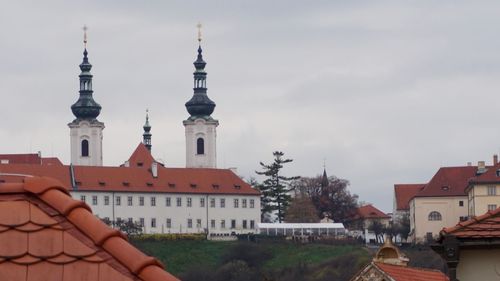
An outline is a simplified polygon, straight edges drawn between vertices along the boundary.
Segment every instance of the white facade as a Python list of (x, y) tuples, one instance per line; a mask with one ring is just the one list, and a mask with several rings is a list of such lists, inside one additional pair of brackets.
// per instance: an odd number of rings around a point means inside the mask
[(207, 228), (209, 235), (243, 234), (256, 232), (257, 225), (260, 221), (260, 195), (229, 195), (170, 193), (122, 192), (87, 191), (70, 191), (73, 199), (85, 201), (91, 207), (94, 214), (102, 219), (107, 218), (112, 221), (125, 220), (131, 220), (142, 224), (144, 233), (204, 233)]
[(216, 149), (216, 129), (219, 124), (217, 120), (210, 119), (209, 121), (202, 118), (199, 118), (193, 121), (189, 120), (182, 121), (185, 127), (186, 145), (186, 168), (217, 168)]
[(102, 147), (104, 123), (95, 120), (91, 121), (85, 120), (78, 120), (78, 119), (68, 124), (70, 128), (71, 163), (72, 165), (91, 166), (102, 166), (103, 162)]

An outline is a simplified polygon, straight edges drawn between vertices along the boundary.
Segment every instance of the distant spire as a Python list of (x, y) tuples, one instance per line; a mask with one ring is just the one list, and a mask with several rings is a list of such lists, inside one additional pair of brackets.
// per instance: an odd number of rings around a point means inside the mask
[(202, 28), (202, 24), (200, 23), (197, 24), (198, 32), (198, 41), (201, 46), (202, 37), (201, 28)]
[(90, 72), (92, 66), (89, 62), (88, 58), (87, 45), (87, 32), (88, 28), (85, 26), (83, 27), (84, 35), (84, 50), (83, 55), (84, 55), (82, 63), (79, 65), (81, 72), (79, 76), (80, 83), (79, 98), (76, 103), (71, 106), (72, 111), (76, 118), (78, 119), (95, 120), (100, 113), (101, 107), (93, 98), (92, 80), (93, 76)]
[(146, 113), (146, 121), (143, 127), (144, 131), (143, 136), (143, 143), (150, 152), (152, 147), (151, 140), (152, 134), (150, 133), (151, 129), (151, 126), (149, 122), (149, 111), (147, 108)]
[(321, 186), (323, 187), (327, 187), (329, 184), (328, 176), (327, 175), (326, 171), (326, 167), (324, 164), (324, 169), (321, 182)]

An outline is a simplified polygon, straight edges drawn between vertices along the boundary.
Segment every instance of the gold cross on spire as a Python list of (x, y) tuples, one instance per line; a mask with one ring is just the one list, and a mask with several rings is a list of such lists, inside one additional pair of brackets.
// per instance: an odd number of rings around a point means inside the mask
[(202, 24), (200, 23), (197, 24), (198, 32), (198, 41), (201, 42), (202, 40), (202, 36), (201, 32)]
[(87, 32), (88, 28), (85, 24), (83, 27), (84, 35), (84, 42), (83, 40), (84, 44), (84, 47), (87, 48)]

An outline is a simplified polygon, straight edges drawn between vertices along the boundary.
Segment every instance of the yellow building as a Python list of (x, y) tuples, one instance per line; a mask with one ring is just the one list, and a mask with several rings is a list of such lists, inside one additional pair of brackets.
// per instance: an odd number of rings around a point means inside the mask
[(468, 212), (469, 216), (474, 216), (485, 213), (490, 210), (494, 210), (500, 207), (500, 165), (497, 160), (496, 155), (494, 158), (493, 166), (489, 167), (484, 167), (484, 162), (479, 163), (483, 165), (478, 168), (479, 170), (485, 171), (469, 181), (469, 185), (466, 190), (468, 197)]

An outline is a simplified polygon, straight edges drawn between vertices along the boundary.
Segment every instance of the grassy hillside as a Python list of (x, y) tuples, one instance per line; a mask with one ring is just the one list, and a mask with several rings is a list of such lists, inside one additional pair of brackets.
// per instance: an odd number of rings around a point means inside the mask
[[(220, 265), (221, 261), (226, 254), (240, 242), (187, 241), (167, 241), (163, 242), (147, 241), (132, 241), (136, 246), (148, 254), (156, 257), (166, 264), (169, 272), (178, 275), (194, 267), (202, 267), (215, 270)], [(263, 264), (263, 268), (267, 270), (278, 271), (290, 267), (294, 267), (300, 264), (304, 264), (313, 266), (323, 264), (337, 257), (349, 254), (363, 262), (368, 260), (369, 254), (361, 246), (347, 245), (331, 245), (311, 244), (299, 245), (291, 243), (277, 242), (273, 243), (268, 242), (256, 244), (260, 250), (266, 251), (271, 253), (272, 257)]]

